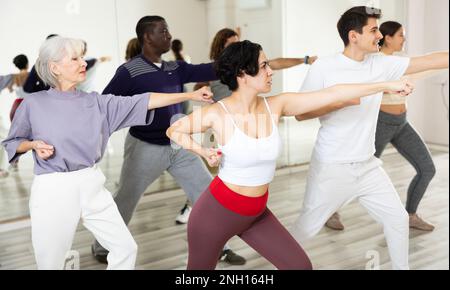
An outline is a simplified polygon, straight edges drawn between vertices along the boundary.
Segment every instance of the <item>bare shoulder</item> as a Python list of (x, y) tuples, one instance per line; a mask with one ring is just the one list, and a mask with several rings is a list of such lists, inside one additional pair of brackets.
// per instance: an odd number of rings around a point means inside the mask
[(201, 110), (203, 114), (210, 115), (215, 115), (223, 113), (223, 110), (220, 104), (219, 103), (215, 103), (213, 104), (207, 105), (202, 107)]
[(193, 118), (199, 118), (203, 121), (201, 122), (204, 123), (210, 124), (215, 123), (219, 120), (222, 119), (225, 114), (224, 110), (222, 109), (220, 104), (217, 103), (209, 105), (206, 105), (194, 111), (192, 115)]
[[(281, 95), (278, 95), (266, 97), (265, 98), (273, 114), (280, 114), (281, 110), (282, 112), (283, 104), (283, 94), (279, 94)], [(264, 102), (263, 98), (260, 99)]]

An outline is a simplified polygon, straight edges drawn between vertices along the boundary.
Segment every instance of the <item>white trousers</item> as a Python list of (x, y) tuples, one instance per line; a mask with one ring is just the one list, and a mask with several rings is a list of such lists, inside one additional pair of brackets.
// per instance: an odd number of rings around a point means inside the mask
[(308, 177), (305, 197), (303, 207), (298, 218), (291, 229), (293, 236), (301, 243), (318, 234), (329, 218), (343, 206), (351, 202), (357, 198), (361, 205), (366, 208), (371, 216), (384, 227), (384, 232), (393, 266), (397, 270), (409, 270), (408, 260), (409, 248), (409, 217), (392, 183), (382, 167), (382, 162), (374, 157), (365, 162), (346, 164), (327, 164), (319, 162), (313, 157)]
[(137, 253), (137, 246), (122, 218), (111, 195), (104, 187), (105, 177), (99, 168), (95, 167), (68, 173), (56, 173), (36, 176), (32, 185), (30, 203), (30, 208), (32, 231), (32, 241), (38, 269), (64, 269), (66, 255), (71, 248), (73, 240), (80, 218), (85, 226), (105, 248), (109, 250), (108, 261), (108, 270), (134, 270)]

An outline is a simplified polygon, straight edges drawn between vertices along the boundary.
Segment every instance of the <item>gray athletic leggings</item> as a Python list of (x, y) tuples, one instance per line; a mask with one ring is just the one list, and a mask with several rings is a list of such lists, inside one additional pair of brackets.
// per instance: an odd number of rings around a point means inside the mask
[(386, 113), (380, 111), (376, 137), (376, 157), (380, 158), (387, 145), (391, 143), (398, 151), (413, 166), (417, 172), (408, 189), (406, 208), (409, 214), (415, 214), (429, 184), (435, 175), (436, 171), (434, 163), (430, 153), (427, 147), (422, 139), (412, 126), (408, 123), (406, 113), (402, 115), (393, 115)]
[(208, 188), (196, 203), (191, 213), (188, 225), (188, 237), (189, 249), (188, 270), (214, 270), (217, 264), (221, 250), (227, 241), (237, 235), (280, 270), (311, 270), (312, 266), (308, 257), (302, 248), (272, 213), (267, 207), (261, 214), (254, 216), (245, 216), (234, 212), (224, 207), (212, 194)]

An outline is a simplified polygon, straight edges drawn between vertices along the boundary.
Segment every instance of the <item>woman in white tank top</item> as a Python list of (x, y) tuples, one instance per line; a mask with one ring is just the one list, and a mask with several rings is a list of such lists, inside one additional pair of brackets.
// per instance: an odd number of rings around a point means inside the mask
[[(201, 109), (175, 123), (167, 132), (169, 137), (184, 148), (204, 157), (212, 168), (220, 166), (219, 174), (194, 207), (188, 225), (189, 255), (188, 270), (201, 270), (214, 269), (222, 247), (232, 236), (237, 235), (270, 261), (279, 269), (311, 269), (311, 263), (300, 246), (267, 208), (268, 188), (274, 177), (277, 159), (282, 147), (277, 125), (282, 116), (294, 116), (303, 114), (331, 104), (374, 94), (381, 91), (395, 91), (407, 95), (413, 90), (409, 82), (405, 81), (370, 84), (338, 85), (321, 91), (309, 93), (286, 93), (263, 99), (258, 95), (270, 93), (273, 73), (267, 59), (260, 45), (245, 41), (230, 45), (215, 64), (218, 76), (234, 93), (223, 101)], [(219, 149), (204, 148), (192, 139), (193, 134), (205, 132), (212, 129), (219, 144)]]

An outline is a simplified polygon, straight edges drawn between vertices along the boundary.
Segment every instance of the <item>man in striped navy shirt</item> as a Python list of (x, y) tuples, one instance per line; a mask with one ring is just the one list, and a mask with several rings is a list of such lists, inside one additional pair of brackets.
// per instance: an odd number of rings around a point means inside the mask
[[(126, 139), (124, 158), (118, 191), (115, 200), (125, 223), (129, 223), (140, 199), (148, 187), (166, 170), (172, 175), (185, 192), (192, 203), (196, 201), (212, 181), (212, 177), (203, 163), (197, 156), (183, 149), (177, 150), (171, 147), (170, 139), (166, 136), (166, 130), (170, 127), (172, 118), (177, 115), (182, 113), (182, 104), (177, 104), (155, 110), (154, 122), (148, 126), (132, 127)], [(182, 93), (184, 84), (194, 82), (206, 82), (216, 80), (217, 78), (212, 64), (192, 65), (182, 61), (166, 62), (162, 60), (162, 55), (170, 50), (172, 37), (165, 19), (159, 16), (146, 16), (139, 21), (136, 28), (137, 36), (142, 48), (142, 53), (117, 69), (116, 74), (106, 88), (102, 94), (109, 94), (127, 96), (148, 92), (171, 93)], [(245, 260), (226, 247), (222, 255), (227, 263), (238, 265), (245, 264)], [(107, 251), (96, 242), (92, 249), (97, 261), (106, 262)]]

